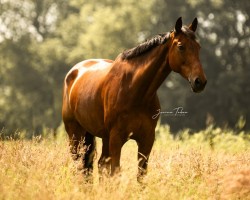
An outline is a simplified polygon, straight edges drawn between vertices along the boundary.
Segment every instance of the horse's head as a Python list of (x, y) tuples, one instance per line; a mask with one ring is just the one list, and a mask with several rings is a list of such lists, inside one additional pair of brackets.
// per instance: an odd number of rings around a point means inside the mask
[(199, 56), (200, 45), (195, 38), (195, 33), (198, 22), (196, 17), (189, 26), (182, 26), (182, 21), (181, 16), (177, 21), (175, 27), (175, 31), (172, 32), (171, 37), (171, 43), (168, 56), (169, 65), (172, 70), (180, 74), (189, 81), (191, 87), (194, 92), (201, 92), (204, 88), (207, 82), (206, 77), (203, 71)]

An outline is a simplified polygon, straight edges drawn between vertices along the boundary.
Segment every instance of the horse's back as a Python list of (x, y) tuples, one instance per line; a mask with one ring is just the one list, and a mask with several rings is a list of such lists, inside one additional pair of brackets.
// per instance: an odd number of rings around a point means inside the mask
[(65, 85), (67, 89), (67, 93), (69, 96), (70, 99), (70, 94), (78, 81), (84, 78), (87, 79), (87, 77), (90, 77), (95, 75), (95, 78), (101, 71), (101, 74), (109, 72), (108, 71), (108, 67), (112, 64), (113, 61), (112, 60), (100, 59), (89, 59), (76, 64), (75, 66), (70, 69), (65, 78), (65, 82), (64, 85)]
[(65, 83), (66, 83), (68, 87), (71, 81), (75, 81), (83, 75), (85, 74), (83, 73), (94, 71), (103, 70), (107, 69), (108, 66), (114, 62), (112, 60), (102, 59), (88, 59), (90, 60), (85, 60), (76, 64), (77, 65), (73, 66), (67, 74), (65, 78)]

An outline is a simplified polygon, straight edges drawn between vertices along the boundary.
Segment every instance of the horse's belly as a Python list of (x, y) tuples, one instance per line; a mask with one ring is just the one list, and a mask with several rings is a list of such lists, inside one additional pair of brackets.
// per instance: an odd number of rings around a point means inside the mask
[(77, 112), (76, 110), (75, 116), (77, 120), (85, 130), (98, 137), (103, 137), (105, 133), (104, 132), (105, 128), (104, 127), (103, 112), (103, 108), (98, 104), (94, 101), (90, 101), (90, 99), (88, 98), (83, 98), (80, 103), (79, 101)]

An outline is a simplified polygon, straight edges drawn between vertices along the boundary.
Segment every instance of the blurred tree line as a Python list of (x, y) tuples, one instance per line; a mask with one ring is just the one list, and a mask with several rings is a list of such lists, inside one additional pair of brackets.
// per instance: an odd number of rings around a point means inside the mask
[[(183, 117), (177, 117), (161, 116), (161, 122), (170, 124), (171, 130), (175, 131), (188, 127), (195, 130), (203, 128), (212, 123), (219, 126), (227, 126), (235, 128), (236, 124), (240, 124), (237, 128), (249, 129), (249, 112), (250, 88), (249, 84), (250, 76), (250, 20), (249, 16), (250, 4), (248, 0), (237, 1), (221, 0), (200, 1), (192, 0), (154, 0), (150, 1), (144, 0), (139, 1), (131, 0), (104, 0), (100, 1), (74, 0), (0, 0), (0, 128), (4, 128), (6, 133), (12, 133), (17, 130), (27, 130), (33, 133), (41, 133), (44, 127), (55, 129), (61, 124), (61, 111), (62, 89), (64, 76), (71, 67), (78, 62), (90, 58), (104, 58), (115, 59), (117, 55), (125, 49), (133, 47), (155, 34), (169, 31), (173, 28), (176, 20), (179, 16), (183, 17), (184, 24), (190, 23), (194, 17), (198, 17), (199, 24), (197, 34), (202, 47), (201, 52), (201, 59), (208, 81), (205, 91), (199, 95), (191, 93), (188, 82), (173, 72), (166, 80), (158, 91), (161, 101), (162, 111), (168, 111), (180, 106), (189, 113)], [(240, 118), (241, 123), (237, 123)]]

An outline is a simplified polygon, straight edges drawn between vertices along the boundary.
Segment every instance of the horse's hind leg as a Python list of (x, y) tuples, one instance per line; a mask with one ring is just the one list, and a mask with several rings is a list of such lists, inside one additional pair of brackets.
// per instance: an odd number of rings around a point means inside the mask
[(92, 173), (93, 169), (93, 161), (95, 154), (96, 143), (95, 142), (95, 137), (89, 133), (87, 132), (85, 135), (85, 137), (83, 143), (85, 151), (83, 157), (83, 161), (84, 173), (88, 175), (90, 173)]
[(85, 136), (86, 131), (82, 128), (78, 122), (74, 120), (70, 120), (66, 121), (66, 120), (64, 121), (66, 132), (68, 133), (69, 139), (70, 151), (72, 155), (73, 160), (77, 160), (80, 156), (80, 152), (79, 151), (81, 143), (81, 142)]
[(85, 131), (85, 130), (77, 121), (73, 120), (65, 120), (64, 122), (66, 131), (67, 131), (69, 137), (70, 151), (72, 155), (73, 160), (76, 160), (81, 157), (83, 159), (78, 167), (79, 170), (83, 170), (84, 174), (84, 175), (88, 176), (93, 170), (93, 159), (94, 157), (96, 144), (95, 143), (95, 137), (89, 133)]

